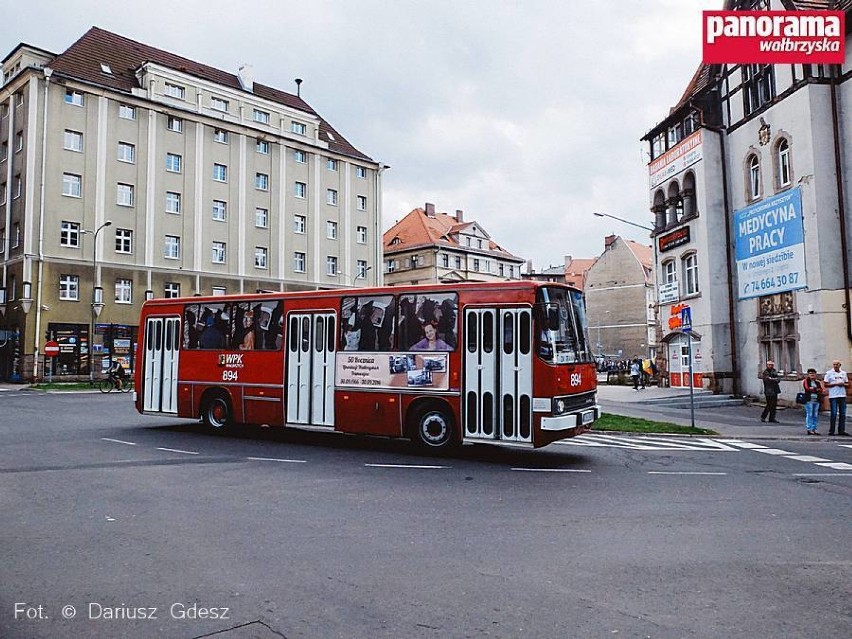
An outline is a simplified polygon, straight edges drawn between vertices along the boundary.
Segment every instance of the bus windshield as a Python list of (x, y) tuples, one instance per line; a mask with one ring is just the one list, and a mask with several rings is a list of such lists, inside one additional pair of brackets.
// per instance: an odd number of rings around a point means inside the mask
[(538, 325), (539, 355), (545, 360), (556, 363), (586, 363), (592, 361), (587, 334), (587, 322), (584, 303), (581, 292), (562, 287), (543, 287), (538, 292), (536, 320)]

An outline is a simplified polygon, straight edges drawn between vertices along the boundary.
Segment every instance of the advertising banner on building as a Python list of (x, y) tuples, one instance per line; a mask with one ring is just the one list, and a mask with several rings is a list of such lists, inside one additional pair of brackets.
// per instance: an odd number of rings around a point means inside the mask
[(801, 194), (800, 188), (795, 188), (735, 212), (734, 216), (736, 256), (738, 283), (738, 299), (745, 299), (805, 288), (806, 282)]
[(649, 183), (651, 190), (667, 179), (681, 172), (702, 159), (702, 131), (698, 130), (687, 137), (659, 157), (649, 163)]

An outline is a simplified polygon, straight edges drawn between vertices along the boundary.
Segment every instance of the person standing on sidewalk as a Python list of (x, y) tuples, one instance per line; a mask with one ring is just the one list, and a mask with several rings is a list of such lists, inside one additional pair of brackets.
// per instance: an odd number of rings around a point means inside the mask
[(764, 387), (764, 393), (766, 400), (766, 405), (761, 415), (761, 422), (768, 421), (772, 423), (779, 423), (776, 419), (777, 399), (780, 392), (779, 376), (777, 371), (774, 366), (774, 361), (768, 360), (766, 363), (766, 368), (761, 375)]
[(639, 390), (639, 384), (641, 369), (638, 359), (633, 359), (630, 365), (630, 372), (633, 384), (633, 389), (637, 391)]
[(848, 436), (845, 426), (846, 408), (846, 391), (848, 384), (848, 377), (846, 372), (841, 369), (841, 362), (835, 359), (832, 363), (832, 369), (826, 372), (824, 376), (824, 385), (828, 390), (828, 394), (830, 406), (830, 426), (829, 435), (834, 436), (836, 431), (839, 436)]
[(803, 390), (806, 395), (807, 400), (804, 406), (805, 410), (805, 421), (806, 431), (808, 435), (817, 435), (819, 403), (823, 394), (823, 389), (822, 384), (816, 377), (816, 370), (813, 368), (809, 368), (806, 377), (803, 381)]

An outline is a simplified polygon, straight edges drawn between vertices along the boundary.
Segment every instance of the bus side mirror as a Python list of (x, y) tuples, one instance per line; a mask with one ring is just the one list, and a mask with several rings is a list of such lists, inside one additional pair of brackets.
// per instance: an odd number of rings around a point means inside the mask
[(558, 310), (553, 307), (547, 309), (547, 314), (548, 330), (555, 331), (559, 329), (559, 317)]

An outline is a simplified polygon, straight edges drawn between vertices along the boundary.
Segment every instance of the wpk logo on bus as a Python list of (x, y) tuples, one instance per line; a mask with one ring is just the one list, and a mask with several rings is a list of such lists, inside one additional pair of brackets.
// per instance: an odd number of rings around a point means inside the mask
[(845, 13), (841, 11), (703, 11), (703, 63), (708, 64), (843, 64), (845, 57)]

